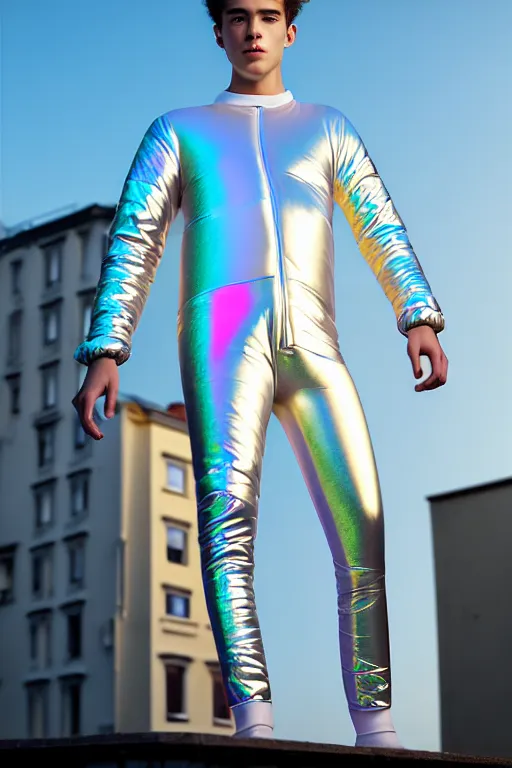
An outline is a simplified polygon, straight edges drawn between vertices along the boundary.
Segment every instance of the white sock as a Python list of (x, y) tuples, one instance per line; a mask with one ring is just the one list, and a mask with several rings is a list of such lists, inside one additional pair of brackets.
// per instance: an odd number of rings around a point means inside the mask
[(392, 720), (390, 707), (385, 709), (372, 709), (364, 711), (350, 710), (350, 713), (357, 736), (355, 746), (362, 747), (376, 747), (393, 748), (398, 749), (403, 748), (398, 739)]
[(268, 701), (250, 700), (237, 705), (231, 708), (235, 721), (236, 729), (235, 738), (264, 738), (271, 739), (273, 736), (273, 716), (272, 703)]

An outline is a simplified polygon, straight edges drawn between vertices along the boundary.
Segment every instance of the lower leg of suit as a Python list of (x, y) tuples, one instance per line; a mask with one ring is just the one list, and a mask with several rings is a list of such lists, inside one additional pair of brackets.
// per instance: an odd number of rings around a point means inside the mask
[(234, 706), (250, 700), (270, 700), (270, 688), (253, 587), (254, 553), (261, 468), (267, 426), (275, 393), (269, 336), (272, 280), (262, 280), (222, 288), (199, 296), (187, 304), (181, 312), (179, 335), (180, 363), (192, 451), (198, 509), (199, 538), (205, 596), (222, 672), (229, 705)]
[(352, 710), (389, 707), (391, 702), (389, 648), (385, 586), (383, 517), (380, 491), (372, 447), (361, 405), (351, 378), (341, 359), (330, 359), (296, 348), (291, 356), (279, 356), (278, 368), (280, 380), (275, 411), (290, 440), (325, 532), (334, 561), (338, 595), (339, 633), (343, 680), (348, 703)]

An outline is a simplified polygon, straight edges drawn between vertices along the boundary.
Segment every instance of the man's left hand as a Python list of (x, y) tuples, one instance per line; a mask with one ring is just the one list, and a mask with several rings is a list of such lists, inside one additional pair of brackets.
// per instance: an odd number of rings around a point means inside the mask
[(435, 389), (445, 384), (447, 380), (448, 361), (441, 347), (436, 334), (430, 326), (423, 325), (412, 329), (407, 333), (408, 339), (407, 352), (412, 364), (414, 376), (418, 380), (423, 374), (421, 367), (420, 357), (425, 356), (429, 358), (432, 370), (431, 375), (423, 382), (415, 386), (415, 391), (418, 392)]

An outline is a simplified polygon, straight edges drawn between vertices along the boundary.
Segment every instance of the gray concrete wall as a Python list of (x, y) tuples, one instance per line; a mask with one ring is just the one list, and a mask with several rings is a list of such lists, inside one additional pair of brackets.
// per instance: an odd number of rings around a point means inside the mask
[(510, 675), (508, 671), (512, 638), (512, 481), (431, 501), (437, 597), (440, 679), (442, 748), (446, 751), (489, 756), (512, 756), (512, 730), (510, 726)]

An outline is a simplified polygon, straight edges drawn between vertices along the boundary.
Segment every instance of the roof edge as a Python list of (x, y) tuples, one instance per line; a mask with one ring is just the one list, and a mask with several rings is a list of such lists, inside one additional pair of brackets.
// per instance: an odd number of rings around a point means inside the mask
[(94, 203), (86, 207), (65, 215), (17, 232), (0, 240), (0, 256), (11, 251), (24, 246), (36, 240), (57, 235), (67, 230), (76, 228), (92, 221), (104, 219), (110, 221), (114, 218), (116, 207)]
[(512, 485), (512, 477), (509, 477), (500, 479), (449, 491), (431, 495), (426, 497), (427, 501), (431, 502), (433, 501), (437, 502), (468, 495), (510, 485)]

